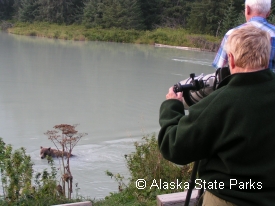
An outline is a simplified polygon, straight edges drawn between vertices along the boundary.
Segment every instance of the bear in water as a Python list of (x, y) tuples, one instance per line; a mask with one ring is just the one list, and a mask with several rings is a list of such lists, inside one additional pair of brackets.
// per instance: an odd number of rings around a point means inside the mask
[[(41, 146), (40, 149), (40, 155), (41, 159), (44, 159), (47, 155), (53, 157), (53, 158), (56, 157), (62, 157), (62, 151), (60, 151), (56, 149), (52, 149), (51, 147), (45, 148)], [(69, 153), (64, 151), (63, 155), (64, 157), (68, 157), (69, 155)], [(70, 157), (73, 156), (71, 153)]]

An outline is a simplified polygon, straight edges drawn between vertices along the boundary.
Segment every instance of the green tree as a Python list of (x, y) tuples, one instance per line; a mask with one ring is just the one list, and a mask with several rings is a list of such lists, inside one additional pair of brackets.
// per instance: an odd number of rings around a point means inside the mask
[(94, 0), (90, 0), (85, 4), (83, 22), (86, 26), (91, 27), (113, 28), (130, 29), (134, 29), (139, 30), (144, 28), (139, 2), (136, 0)]
[(31, 22), (35, 21), (37, 16), (38, 16), (39, 12), (39, 8), (40, 4), (39, 5), (39, 0), (20, 0), (22, 1), (18, 2), (18, 17), (20, 21), (27, 22)]
[(227, 5), (226, 0), (217, 1), (211, 0), (203, 0), (201, 1), (197, 1), (192, 4), (191, 11), (188, 21), (188, 26), (190, 29), (190, 31), (194, 33), (205, 34), (215, 35), (217, 30), (219, 26), (219, 23), (224, 16), (224, 15), (227, 11)]
[(79, 20), (80, 10), (85, 5), (83, 4), (82, 6), (83, 1), (79, 1), (79, 5), (78, 3), (77, 5), (75, 0), (38, 0), (40, 1), (39, 14), (38, 19), (41, 21), (46, 21), (52, 23), (62, 23), (71, 24), (76, 21)]
[(140, 2), (141, 8), (141, 12), (143, 17), (145, 28), (149, 30), (156, 28), (159, 24), (160, 26), (161, 18), (160, 13), (161, 13), (160, 9), (160, 5), (159, 0), (139, 0)]
[(103, 0), (89, 0), (89, 1), (85, 3), (85, 5), (83, 13), (83, 22), (85, 26), (90, 27), (102, 27), (103, 21), (104, 5)]
[(138, 0), (120, 0), (122, 8), (124, 11), (124, 15), (122, 23), (120, 26), (120, 28), (127, 29), (133, 29), (140, 30), (144, 29), (144, 25), (141, 11), (140, 6), (140, 4)]
[(64, 23), (66, 18), (65, 15), (67, 7), (71, 6), (69, 1), (69, 4), (63, 0), (50, 0), (44, 1), (46, 0), (40, 0), (41, 5), (39, 8), (39, 15), (37, 18), (41, 21), (46, 21), (52, 23)]
[(216, 36), (223, 36), (227, 31), (235, 26), (235, 22), (231, 20), (237, 19), (236, 18), (236, 11), (233, 4), (234, 3), (233, 0), (230, 0), (228, 3), (228, 7), (223, 19), (218, 23), (221, 24), (221, 31), (219, 31), (219, 28), (217, 29)]
[(239, 25), (244, 24), (246, 21), (245, 16), (243, 12), (240, 12), (235, 19), (234, 24), (233, 28), (234, 27), (235, 27)]
[(12, 0), (0, 0), (0, 20), (7, 20), (12, 18), (12, 14), (14, 13), (14, 9), (13, 7), (14, 1)]
[(168, 0), (164, 1), (161, 1), (161, 4), (159, 5), (160, 11), (160, 27), (167, 27), (171, 28), (180, 27), (185, 27), (187, 22), (187, 18), (189, 14), (191, 9), (190, 4), (191, 6), (190, 1), (182, 0)]
[(14, 13), (13, 14), (13, 18), (17, 20), (19, 20), (19, 11), (21, 4), (21, 0), (14, 0), (13, 5)]
[(187, 25), (191, 32), (196, 33), (200, 32), (201, 34), (205, 29), (205, 27), (207, 22), (206, 18), (206, 14), (203, 12), (200, 11), (206, 10), (205, 6), (201, 4), (202, 3), (196, 1), (196, 2), (193, 3), (191, 7), (191, 11), (190, 15), (188, 19), (188, 23)]
[(17, 16), (20, 21), (27, 22), (40, 21), (44, 21), (52, 23), (62, 23), (71, 24), (76, 22), (80, 23), (84, 6), (83, 0), (16, 0), (14, 4), (14, 8), (19, 11)]

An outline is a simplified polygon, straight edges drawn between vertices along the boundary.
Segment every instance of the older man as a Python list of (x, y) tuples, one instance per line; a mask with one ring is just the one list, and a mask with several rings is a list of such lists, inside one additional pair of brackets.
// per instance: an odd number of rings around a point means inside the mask
[(271, 41), (270, 42), (272, 47), (271, 48), (270, 59), (268, 67), (274, 72), (275, 72), (275, 26), (267, 22), (266, 18), (269, 16), (271, 7), (271, 0), (246, 0), (245, 3), (245, 17), (247, 22), (239, 26), (228, 31), (225, 35), (223, 39), (220, 47), (212, 64), (212, 66), (216, 68), (220, 68), (224, 67), (228, 65), (228, 58), (225, 49), (225, 45), (227, 41), (228, 36), (237, 28), (239, 28), (247, 25), (247, 23), (251, 23), (252, 24), (257, 27), (269, 33), (271, 37)]
[(225, 49), (228, 59), (231, 74), (220, 83), (219, 88), (196, 104), (189, 108), (189, 114), (185, 116), (181, 93), (174, 93), (171, 86), (165, 100), (161, 105), (159, 122), (161, 127), (158, 138), (159, 147), (163, 157), (177, 164), (183, 165), (191, 162), (200, 160), (199, 175), (196, 181), (198, 187), (203, 187), (206, 191), (203, 196), (203, 206), (217, 205), (266, 206), (275, 205), (275, 177), (275, 140), (275, 74), (268, 68), (270, 53), (270, 34), (256, 27), (252, 24), (232, 30), (226, 42)]

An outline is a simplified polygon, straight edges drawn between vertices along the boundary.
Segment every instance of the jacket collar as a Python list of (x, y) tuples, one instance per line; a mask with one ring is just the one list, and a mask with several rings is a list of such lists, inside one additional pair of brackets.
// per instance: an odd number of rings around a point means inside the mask
[(225, 78), (218, 86), (218, 88), (220, 88), (226, 85), (236, 86), (251, 85), (253, 84), (265, 82), (274, 79), (275, 75), (270, 69), (265, 69), (263, 70), (262, 70), (254, 72), (240, 73), (236, 73)]

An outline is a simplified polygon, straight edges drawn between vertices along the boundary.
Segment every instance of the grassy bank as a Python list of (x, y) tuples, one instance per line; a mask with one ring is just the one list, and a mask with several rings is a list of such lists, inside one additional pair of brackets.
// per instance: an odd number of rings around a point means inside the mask
[(91, 28), (87, 28), (82, 25), (63, 25), (51, 24), (42, 22), (28, 23), (16, 22), (13, 27), (8, 29), (8, 32), (19, 35), (34, 36), (59, 39), (79, 41), (95, 41), (118, 42), (123, 43), (146, 44), (162, 44), (175, 46), (190, 47), (199, 48), (203, 50), (212, 51), (217, 51), (218, 47), (220, 43), (220, 39), (212, 36), (206, 35), (198, 35), (189, 33), (186, 29), (182, 29), (161, 28), (151, 31), (123, 30), (115, 28), (111, 29)]

